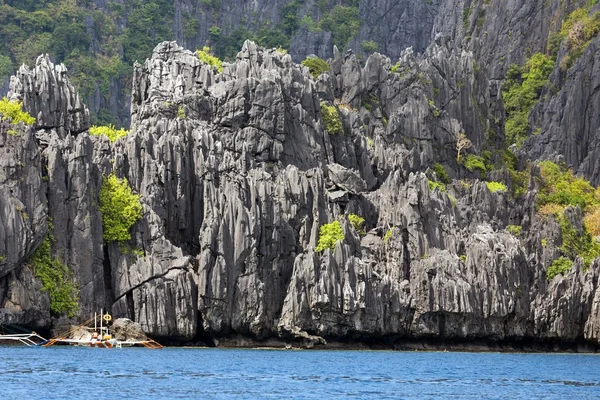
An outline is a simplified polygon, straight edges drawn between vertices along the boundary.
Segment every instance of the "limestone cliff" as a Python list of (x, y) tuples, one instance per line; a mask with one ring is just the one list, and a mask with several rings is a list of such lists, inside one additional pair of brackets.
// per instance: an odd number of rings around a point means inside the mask
[[(49, 327), (48, 298), (27, 262), (50, 228), (55, 239), (51, 252), (71, 268), (80, 291), (77, 318), (84, 319), (100, 307), (138, 322), (149, 335), (181, 341), (214, 340), (240, 335), (262, 341), (271, 338), (315, 344), (327, 340), (421, 339), (452, 340), (600, 342), (600, 264), (595, 262), (586, 270), (579, 260), (569, 272), (548, 281), (545, 274), (562, 241), (559, 224), (536, 213), (535, 203), (538, 181), (533, 174), (526, 195), (515, 199), (506, 191), (491, 192), (478, 175), (457, 163), (455, 144), (458, 133), (467, 132), (475, 150), (503, 148), (501, 96), (486, 67), (476, 68), (474, 52), (458, 48), (441, 34), (421, 56), (405, 50), (398, 68), (386, 57), (374, 53), (362, 67), (354, 55), (334, 53), (330, 71), (315, 79), (287, 55), (246, 42), (234, 63), (224, 64), (222, 74), (173, 42), (162, 43), (144, 64), (135, 64), (132, 99), (132, 132), (117, 141), (89, 134), (89, 114), (66, 78), (64, 69), (41, 56), (33, 70), (23, 67), (11, 81), (10, 98), (23, 101), (25, 109), (38, 118), (35, 127), (0, 125), (2, 176), (0, 207), (0, 305), (3, 319), (16, 323)], [(105, 243), (98, 201), (103, 176), (113, 173), (126, 178), (141, 198), (144, 216), (134, 227), (130, 243)], [(332, 248), (316, 253), (320, 226), (339, 219), (345, 238)], [(445, 192), (429, 186), (433, 163), (442, 163), (454, 179)], [(344, 133), (328, 133), (321, 108), (326, 104), (337, 106)], [(347, 220), (350, 213), (365, 217), (364, 234)], [(581, 227), (581, 213), (577, 207), (569, 212), (575, 225)], [(495, 171), (495, 179), (511, 183), (506, 171)], [(505, 229), (512, 224), (523, 226), (519, 237)], [(484, 135), (491, 130), (499, 133), (493, 139)]]

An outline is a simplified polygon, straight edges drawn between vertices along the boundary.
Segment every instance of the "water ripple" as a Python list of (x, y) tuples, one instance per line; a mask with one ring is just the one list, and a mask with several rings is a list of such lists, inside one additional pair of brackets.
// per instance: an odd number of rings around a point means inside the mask
[(158, 351), (139, 349), (108, 350), (70, 348), (28, 348), (0, 347), (0, 381), (2, 385), (2, 399), (42, 398), (47, 399), (97, 399), (97, 393), (110, 393), (110, 398), (137, 399), (162, 399), (166, 398), (189, 399), (279, 399), (283, 398), (302, 399), (450, 399), (596, 399), (599, 392), (600, 382), (597, 372), (600, 368), (600, 357), (593, 355), (392, 352), (331, 351), (279, 352), (264, 350), (237, 350), (169, 348)]

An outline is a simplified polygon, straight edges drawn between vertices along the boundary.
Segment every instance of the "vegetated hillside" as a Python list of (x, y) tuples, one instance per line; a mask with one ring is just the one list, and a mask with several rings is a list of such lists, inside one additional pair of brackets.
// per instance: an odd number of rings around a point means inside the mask
[(298, 65), (282, 49), (263, 49), (248, 40), (231, 64), (206, 53), (192, 53), (172, 42), (161, 43), (146, 62), (135, 65), (132, 81), (131, 131), (91, 126), (90, 115), (66, 77), (67, 71), (41, 56), (33, 69), (21, 68), (13, 80), (0, 129), (2, 172), (0, 204), (0, 308), (5, 319), (30, 326), (51, 326), (61, 314), (84, 319), (99, 307), (140, 322), (148, 334), (179, 341), (219, 342), (242, 336), (255, 340), (297, 341), (311, 347), (332, 340), (402, 342), (408, 339), (429, 340), (586, 344), (596, 349), (600, 338), (599, 236), (600, 192), (591, 184), (598, 181), (593, 154), (598, 135), (594, 113), (600, 101), (595, 71), (598, 6), (591, 2), (462, 2), (451, 0), (438, 5), (448, 16), (434, 23), (435, 39), (420, 56), (408, 49), (392, 60), (375, 52), (362, 63), (356, 55), (335, 52), (327, 64), (315, 58)]
[(136, 60), (141, 62), (150, 57), (154, 46), (164, 40), (176, 40), (180, 45), (193, 50), (209, 45), (219, 58), (233, 59), (247, 38), (269, 48), (280, 47), (289, 51), (298, 63), (312, 53), (324, 58), (331, 58), (334, 43), (340, 50), (351, 48), (364, 56), (378, 50), (395, 58), (405, 47), (414, 46), (420, 52), (429, 44), (435, 4), (419, 0), (395, 1), (321, 0), (317, 1), (295, 0), (264, 0), (249, 2), (225, 0), (46, 0), (42, 1), (1, 0), (0, 8), (0, 85), (4, 85), (3, 96), (8, 89), (6, 80), (22, 64), (33, 65), (38, 54), (47, 53), (57, 62), (65, 62), (75, 86), (90, 108), (92, 120), (99, 123), (128, 127), (132, 65)]

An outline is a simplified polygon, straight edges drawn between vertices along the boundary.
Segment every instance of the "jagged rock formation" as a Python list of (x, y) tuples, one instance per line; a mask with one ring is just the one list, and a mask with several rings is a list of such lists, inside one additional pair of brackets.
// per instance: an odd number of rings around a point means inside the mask
[[(502, 104), (497, 82), (489, 79), (487, 66), (477, 67), (474, 52), (456, 48), (448, 38), (440, 34), (421, 57), (405, 50), (396, 70), (389, 59), (376, 53), (362, 67), (354, 55), (334, 54), (330, 72), (315, 79), (289, 56), (246, 42), (234, 63), (224, 65), (221, 74), (173, 42), (163, 42), (143, 65), (135, 64), (132, 100), (132, 133), (114, 142), (87, 133), (85, 107), (62, 101), (59, 112), (46, 116), (47, 93), (33, 93), (44, 82), (53, 82), (61, 99), (76, 99), (68, 80), (51, 78), (64, 71), (42, 56), (33, 71), (22, 69), (12, 85), (12, 96), (25, 100), (25, 109), (38, 114), (39, 126), (9, 136), (7, 123), (0, 125), (0, 147), (3, 170), (0, 246), (9, 256), (0, 265), (0, 308), (8, 308), (12, 321), (27, 324), (48, 317), (47, 298), (26, 295), (36, 283), (25, 263), (47, 232), (46, 216), (53, 219), (53, 252), (72, 268), (80, 288), (80, 315), (83, 319), (101, 307), (138, 322), (147, 334), (184, 341), (205, 340), (240, 335), (262, 340), (273, 338), (302, 341), (310, 345), (326, 342), (321, 338), (345, 340), (400, 339), (497, 340), (600, 341), (600, 264), (594, 262), (586, 272), (578, 261), (570, 272), (549, 282), (545, 274), (561, 243), (560, 226), (554, 221), (535, 213), (536, 178), (530, 179), (528, 194), (515, 201), (507, 192), (491, 192), (476, 173), (467, 171), (456, 162), (456, 135), (466, 131), (475, 149), (503, 149)], [(101, 217), (97, 205), (103, 175), (113, 172), (125, 178), (141, 196), (145, 217), (133, 227), (132, 240), (126, 246), (103, 242)], [(340, 219), (345, 239), (321, 253), (315, 253), (321, 224)], [(337, 106), (345, 133), (333, 136), (326, 131), (320, 104), (324, 101)], [(441, 162), (455, 179), (445, 192), (429, 187), (432, 163)], [(351, 213), (365, 217), (364, 237), (346, 219)], [(504, 229), (510, 224), (523, 225), (520, 238)], [(581, 213), (574, 209), (570, 215), (581, 227)], [(17, 201), (29, 218), (13, 210)], [(33, 161), (18, 167), (19, 160)]]

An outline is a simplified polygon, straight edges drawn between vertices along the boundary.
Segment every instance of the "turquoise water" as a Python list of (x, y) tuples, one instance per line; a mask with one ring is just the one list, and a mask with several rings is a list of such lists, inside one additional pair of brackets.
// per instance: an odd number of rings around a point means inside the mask
[(286, 399), (445, 399), (449, 398), (486, 399), (595, 399), (600, 397), (600, 355), (463, 353), (370, 351), (291, 351), (170, 348), (154, 350), (132, 348), (112, 350), (70, 347), (32, 348), (10, 346), (0, 348), (0, 399), (7, 399), (233, 399), (254, 399), (263, 398)]

